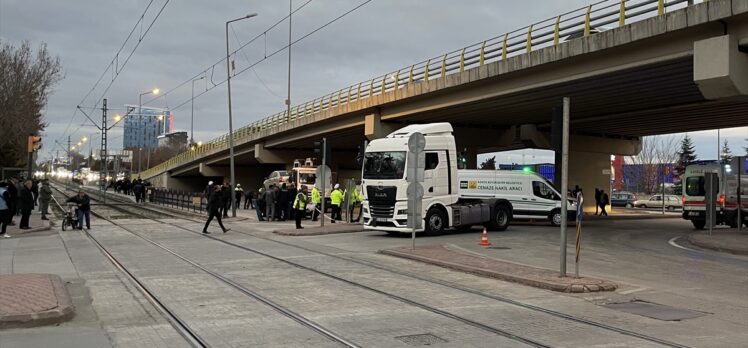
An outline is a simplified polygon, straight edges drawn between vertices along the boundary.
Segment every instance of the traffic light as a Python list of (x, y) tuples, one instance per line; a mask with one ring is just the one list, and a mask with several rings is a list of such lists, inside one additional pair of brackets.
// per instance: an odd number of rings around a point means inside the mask
[(467, 155), (466, 151), (461, 151), (458, 157), (458, 169), (466, 169), (467, 167)]
[(30, 154), (31, 153), (40, 149), (41, 149), (42, 145), (41, 140), (42, 139), (40, 136), (30, 135), (28, 137), (27, 150)]
[(329, 144), (325, 138), (321, 138), (323, 140), (314, 142), (314, 148), (315, 156), (319, 158), (320, 160), (325, 162), (323, 163), (320, 164), (325, 164), (330, 163), (331, 159), (331, 152)]

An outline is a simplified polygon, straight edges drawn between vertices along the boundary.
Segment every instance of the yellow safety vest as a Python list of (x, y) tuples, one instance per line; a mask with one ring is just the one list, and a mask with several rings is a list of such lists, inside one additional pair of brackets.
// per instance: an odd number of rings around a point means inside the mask
[(338, 189), (336, 189), (332, 191), (331, 196), (331, 201), (332, 205), (335, 205), (340, 206), (344, 198), (343, 192)]
[(294, 209), (299, 210), (305, 210), (307, 202), (307, 197), (303, 192), (299, 192), (296, 197), (294, 203)]
[(321, 197), (320, 193), (316, 187), (315, 186), (312, 190), (311, 194), (312, 198), (312, 203), (316, 204), (320, 204), (321, 202)]

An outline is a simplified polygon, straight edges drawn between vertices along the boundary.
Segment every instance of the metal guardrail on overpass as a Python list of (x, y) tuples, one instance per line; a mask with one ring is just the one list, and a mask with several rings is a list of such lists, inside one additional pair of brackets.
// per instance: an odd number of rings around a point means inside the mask
[[(681, 9), (695, 2), (691, 0), (605, 0), (492, 38), (479, 43), (456, 50), (336, 91), (302, 104), (292, 107), (290, 113), (283, 111), (238, 129), (234, 131), (234, 142), (240, 141), (256, 133), (308, 117), (316, 113), (402, 88), (410, 84), (441, 78), (492, 62), (504, 60), (510, 57), (531, 52), (538, 49), (559, 44), (571, 36), (587, 37), (594, 34), (600, 28), (611, 25), (621, 26), (648, 18), (664, 15), (669, 10)], [(228, 149), (228, 133), (195, 148), (184, 152), (141, 173), (141, 178), (149, 178), (180, 165), (202, 157), (204, 154), (218, 150)]]

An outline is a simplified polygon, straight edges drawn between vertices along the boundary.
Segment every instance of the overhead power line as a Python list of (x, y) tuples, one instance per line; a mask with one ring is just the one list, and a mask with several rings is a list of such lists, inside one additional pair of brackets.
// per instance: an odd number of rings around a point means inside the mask
[[(252, 69), (259, 64), (276, 55), (314, 34), (367, 4), (373, 0), (366, 0), (355, 7), (347, 11), (317, 28), (286, 45), (258, 60), (237, 72), (233, 75), (234, 77), (240, 75), (248, 70)], [(193, 100), (223, 84), (228, 80), (223, 79), (217, 83), (213, 82), (213, 86), (195, 95), (194, 98), (189, 98), (171, 109), (176, 110)], [(169, 91), (171, 92), (181, 86), (178, 86)], [(200, 74), (196, 75), (200, 77)], [(151, 100), (158, 99), (155, 98)]]
[[(155, 0), (151, 0), (148, 4), (114, 56), (110, 62), (89, 91), (78, 104), (75, 109), (62, 136), (59, 140), (70, 134), (77, 132), (81, 127), (77, 128), (74, 132), (67, 133), (75, 118), (78, 114), (78, 110), (77, 106), (85, 104), (86, 100), (93, 94), (103, 80), (107, 73), (111, 73), (112, 77), (108, 85), (90, 108), (92, 112), (99, 104), (125, 67), (139, 46), (145, 38), (168, 4), (171, 0), (166, 0), (153, 19), (148, 25), (144, 32), (143, 27), (145, 17)], [(124, 60), (121, 64), (119, 58), (123, 51), (135, 32), (140, 27), (140, 32), (137, 37), (137, 41)]]

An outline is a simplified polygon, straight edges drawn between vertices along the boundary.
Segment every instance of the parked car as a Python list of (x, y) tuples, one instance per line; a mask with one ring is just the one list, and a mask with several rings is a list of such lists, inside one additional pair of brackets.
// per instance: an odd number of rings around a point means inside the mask
[(682, 208), (682, 201), (680, 197), (675, 195), (665, 195), (665, 200), (663, 203), (662, 194), (652, 196), (646, 200), (637, 200), (634, 202), (634, 206), (640, 208), (662, 208), (664, 203), (666, 209), (670, 211), (674, 210), (677, 208)]
[(611, 195), (610, 200), (612, 206), (617, 207), (624, 207), (631, 208), (635, 206), (634, 203), (637, 199), (636, 195), (632, 193), (628, 192), (616, 192)]
[(264, 188), (267, 189), (272, 185), (280, 186), (284, 183), (289, 183), (290, 177), (289, 173), (286, 171), (273, 171), (263, 183)]

